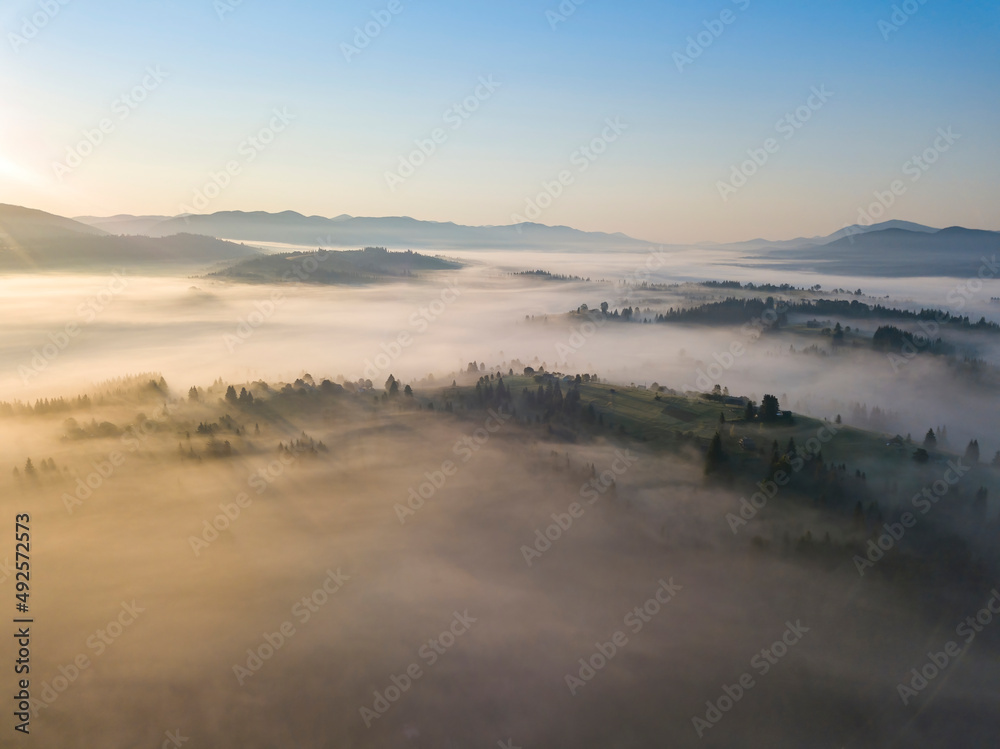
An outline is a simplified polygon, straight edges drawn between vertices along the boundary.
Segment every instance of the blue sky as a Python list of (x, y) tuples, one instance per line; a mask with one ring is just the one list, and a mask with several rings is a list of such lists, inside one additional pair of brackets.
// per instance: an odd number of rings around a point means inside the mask
[[(472, 224), (509, 224), (536, 205), (538, 222), (630, 234), (662, 243), (825, 234), (853, 221), (898, 179), (903, 185), (879, 219), (900, 218), (931, 224), (1000, 229), (996, 218), (1000, 122), (1000, 5), (986, 2), (767, 2), (760, 0), (673, 3), (611, 2), (437, 2), (410, 0), (341, 3), (204, 0), (130, 3), (107, 0), (9, 2), (0, 13), (0, 200), (68, 215), (230, 210), (295, 210), (308, 214), (396, 215)], [(959, 135), (914, 182), (904, 171), (908, 160), (934, 146), (939, 127)], [(770, 138), (778, 145), (734, 191), (720, 187)], [(813, 88), (832, 93), (785, 137), (775, 123), (808, 103)], [(608, 118), (625, 126), (590, 159), (577, 151), (607, 133)], [(676, 59), (700, 33), (709, 44), (679, 70)], [(246, 139), (272, 127), (275, 109), (288, 113), (264, 144), (246, 146)], [(363, 49), (346, 50), (366, 24), (379, 31)], [(475, 108), (466, 119), (445, 112), (467, 99)], [(92, 148), (85, 138), (103, 121), (107, 130)], [(145, 80), (144, 101), (120, 101)], [(415, 141), (431, 142), (434, 152), (422, 158)], [(32, 17), (46, 21), (31, 39)], [(158, 82), (145, 71), (158, 68), (166, 77)]]

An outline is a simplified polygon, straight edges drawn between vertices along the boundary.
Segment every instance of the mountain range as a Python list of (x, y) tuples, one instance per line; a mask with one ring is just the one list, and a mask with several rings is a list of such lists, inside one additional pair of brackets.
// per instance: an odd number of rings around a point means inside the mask
[(935, 233), (938, 229), (913, 222), (897, 220), (890, 220), (883, 222), (864, 226), (855, 224), (844, 228), (825, 236), (802, 237), (786, 240), (769, 240), (760, 238), (738, 242), (721, 244), (711, 243), (699, 243), (700, 247), (752, 251), (757, 250), (788, 249), (800, 249), (830, 244), (840, 239), (890, 229), (902, 229), (907, 231), (923, 233)]
[(968, 229), (956, 226), (938, 230), (923, 226), (920, 230), (892, 228), (847, 235), (817, 247), (772, 250), (760, 256), (766, 266), (776, 264), (784, 269), (809, 271), (837, 275), (860, 275), (890, 277), (919, 276), (969, 277), (1000, 277), (997, 256), (1000, 252), (1000, 232)]
[[(619, 233), (586, 232), (568, 227), (530, 223), (502, 226), (471, 226), (401, 217), (306, 216), (290, 210), (278, 213), (229, 211), (200, 215), (168, 216), (147, 215), (83, 216), (71, 219), (23, 207), (0, 204), (0, 270), (18, 270), (93, 267), (116, 263), (207, 265), (250, 258), (266, 251), (243, 243), (279, 244), (305, 248), (356, 248), (375, 245), (396, 249), (418, 249), (442, 251), (500, 249), (585, 252), (608, 251), (646, 252), (657, 245)], [(680, 251), (702, 248), (733, 252), (733, 264), (823, 272), (831, 274), (885, 276), (923, 275), (968, 276), (1000, 249), (1000, 232), (952, 227), (941, 229), (905, 221), (889, 221), (878, 224), (846, 227), (827, 236), (778, 240), (756, 239), (728, 244), (672, 245), (663, 249)]]
[(200, 265), (242, 259), (260, 253), (258, 249), (206, 236), (185, 233), (161, 237), (113, 235), (97, 227), (33, 209), (0, 204), (0, 271), (77, 270), (104, 268), (122, 265), (171, 266), (179, 264)]
[(369, 245), (406, 249), (458, 250), (463, 249), (531, 249), (538, 248), (576, 250), (639, 250), (651, 247), (652, 243), (617, 233), (586, 232), (564, 226), (550, 226), (534, 223), (500, 226), (466, 226), (448, 222), (423, 221), (407, 217), (357, 217), (342, 215), (332, 218), (303, 215), (290, 210), (278, 213), (231, 211), (170, 217), (152, 216), (77, 217), (76, 221), (113, 233), (141, 233), (156, 237), (168, 236), (183, 232), (206, 235), (230, 240), (276, 243), (316, 248), (354, 248)]

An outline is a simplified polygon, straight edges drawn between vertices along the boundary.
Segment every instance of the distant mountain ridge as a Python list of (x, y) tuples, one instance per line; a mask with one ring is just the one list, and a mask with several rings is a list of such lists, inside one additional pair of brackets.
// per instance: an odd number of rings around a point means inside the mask
[(746, 250), (789, 249), (799, 249), (812, 246), (816, 247), (830, 244), (842, 238), (892, 229), (902, 229), (915, 232), (932, 233), (939, 231), (939, 229), (913, 222), (898, 220), (891, 220), (865, 226), (856, 224), (846, 227), (826, 236), (802, 237), (786, 240), (769, 240), (761, 238), (732, 243), (704, 243), (699, 246), (721, 249)]
[(773, 263), (782, 269), (803, 270), (835, 275), (861, 275), (887, 277), (926, 276), (1000, 278), (1000, 269), (997, 265), (1000, 248), (1000, 232), (953, 227), (938, 230), (911, 230), (900, 228), (889, 228), (871, 232), (847, 235), (823, 245), (790, 249), (776, 249), (759, 256), (762, 267)]
[(42, 211), (8, 204), (0, 204), (0, 248), (11, 248), (31, 242), (76, 238), (82, 236), (107, 235), (105, 231), (97, 227)]
[[(28, 270), (105, 264), (109, 262), (209, 264), (261, 255), (259, 249), (241, 244), (259, 242), (311, 248), (346, 249), (377, 245), (393, 249), (450, 250), (526, 250), (583, 252), (616, 251), (646, 252), (656, 245), (618, 233), (586, 232), (567, 227), (530, 223), (502, 226), (465, 226), (449, 222), (422, 221), (408, 217), (305, 216), (292, 210), (278, 213), (230, 211), (173, 217), (120, 215), (107, 217), (84, 216), (74, 220), (27, 208), (0, 204), (0, 268)], [(784, 270), (803, 270), (842, 275), (897, 276), (971, 276), (1000, 250), (1000, 232), (952, 227), (940, 229), (908, 221), (889, 221), (869, 226), (848, 226), (828, 236), (774, 241), (759, 239), (739, 243), (659, 246), (669, 250), (720, 249), (754, 262), (740, 264)]]
[[(202, 234), (223, 239), (287, 244), (306, 247), (353, 248), (376, 245), (399, 249), (413, 248), (442, 250), (485, 249), (645, 250), (654, 244), (620, 233), (587, 232), (564, 226), (551, 226), (534, 223), (500, 226), (467, 226), (449, 222), (424, 221), (408, 217), (357, 217), (342, 215), (332, 218), (303, 215), (293, 211), (274, 213), (262, 212), (222, 211), (217, 213), (171, 217), (142, 227), (149, 236), (167, 236), (181, 232)], [(116, 216), (107, 218), (80, 217), (81, 221), (108, 231), (135, 226), (139, 217)]]
[(204, 265), (231, 260), (238, 260), (260, 254), (258, 249), (209, 237), (184, 234), (155, 238), (140, 236), (115, 236), (93, 226), (37, 210), (0, 204), (0, 271), (78, 270), (125, 265)]
[(170, 216), (149, 215), (143, 216), (134, 216), (126, 214), (120, 214), (115, 216), (103, 217), (86, 216), (74, 217), (75, 221), (107, 232), (111, 234), (123, 234), (150, 235), (150, 230), (155, 226), (171, 218)]

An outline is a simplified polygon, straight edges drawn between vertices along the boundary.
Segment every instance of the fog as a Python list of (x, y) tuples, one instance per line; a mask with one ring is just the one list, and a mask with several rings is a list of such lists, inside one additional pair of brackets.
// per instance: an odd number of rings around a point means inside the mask
[[(38, 746), (68, 746), (81, 736), (108, 746), (160, 745), (167, 730), (191, 738), (191, 746), (497, 746), (651, 746), (935, 745), (959, 713), (971, 744), (993, 736), (995, 632), (983, 631), (961, 669), (951, 671), (915, 718), (896, 698), (896, 683), (948, 639), (957, 611), (981, 609), (989, 584), (946, 590), (889, 586), (877, 578), (858, 576), (847, 552), (830, 567), (754, 550), (751, 534), (779, 543), (780, 532), (817, 522), (805, 509), (779, 519), (759, 519), (737, 539), (724, 518), (739, 506), (737, 493), (705, 485), (696, 456), (661, 454), (602, 439), (580, 445), (548, 440), (512, 420), (489, 424), (473, 411), (451, 414), (366, 410), (346, 396), (320, 413), (270, 411), (232, 438), (234, 458), (210, 461), (192, 426), (220, 411), (209, 391), (202, 406), (127, 389), (93, 409), (97, 421), (140, 425), (119, 437), (66, 441), (63, 416), (8, 420), (6, 454), (52, 457), (65, 474), (15, 482), (3, 471), (7, 509), (30, 509), (38, 553), (36, 565), (34, 695), (46, 702), (35, 720)], [(699, 739), (694, 722), (747, 672), (755, 683)], [(97, 472), (116, 450), (120, 464), (79, 502), (73, 479)], [(279, 463), (276, 445), (303, 438), (303, 432), (329, 451), (294, 453)], [(603, 667), (581, 674), (580, 658), (588, 660), (618, 632), (625, 634)], [(566, 519), (574, 502), (585, 509), (545, 547), (535, 533)], [(584, 492), (591, 466), (614, 475), (614, 487)], [(796, 632), (782, 657), (763, 661), (758, 654), (780, 640), (790, 624)], [(420, 674), (390, 702), (383, 697), (414, 662)], [(438, 483), (417, 509), (400, 513), (411, 490)], [(463, 450), (458, 441), (485, 426), (488, 437)], [(179, 457), (177, 442), (203, 455), (203, 460)], [(72, 664), (83, 654), (87, 663), (74, 678)], [(833, 542), (852, 534), (845, 522)]]
[[(693, 437), (666, 450), (624, 430), (577, 434), (518, 415), (477, 407), (450, 384), (471, 388), (482, 373), (534, 369), (595, 375), (605, 383), (706, 391), (716, 383), (758, 402), (768, 392), (797, 414), (920, 438), (945, 424), (952, 451), (977, 438), (985, 464), (1000, 447), (992, 384), (957, 372), (946, 357), (923, 353), (899, 363), (863, 344), (825, 355), (802, 353), (819, 339), (796, 327), (760, 335), (732, 326), (608, 322), (583, 328), (579, 305), (667, 309), (759, 293), (674, 284), (719, 279), (824, 287), (814, 298), (855, 298), (828, 290), (862, 288), (862, 301), (912, 309), (944, 307), (956, 280), (837, 278), (740, 268), (729, 253), (696, 256), (458, 253), (466, 267), (370, 286), (248, 285), (222, 281), (193, 270), (186, 276), (96, 275), (7, 276), (0, 305), (0, 401), (4, 401), (0, 494), (7, 516), (30, 512), (34, 547), (32, 685), (34, 742), (40, 747), (161, 745), (175, 731), (197, 746), (395, 747), (590, 746), (944, 746), (959, 719), (967, 746), (994, 738), (999, 627), (985, 627), (932, 685), (904, 705), (897, 687), (955, 636), (956, 625), (983, 608), (997, 583), (995, 470), (979, 466), (934, 527), (966, 543), (977, 576), (858, 574), (854, 552), (909, 506), (909, 497), (942, 476), (944, 457), (922, 469), (835, 441), (824, 450), (846, 459), (843, 505), (877, 503), (860, 529), (848, 515), (781, 496), (737, 533), (728, 518), (755, 489), (749, 484), (705, 480), (704, 449)], [(1000, 364), (992, 333), (945, 333), (959, 351)], [(960, 313), (997, 320), (995, 280), (970, 295)], [(990, 487), (986, 526), (969, 521), (963, 507), (980, 484)], [(418, 395), (407, 407), (379, 397), (390, 372)], [(90, 402), (51, 412), (21, 405), (83, 394)], [(510, 274), (535, 268), (591, 280), (550, 280)], [(825, 545), (815, 559), (793, 547), (806, 532)], [(859, 404), (887, 412), (880, 426), (857, 422)], [(253, 407), (224, 400), (228, 383), (258, 399)], [(320, 395), (322, 377), (348, 385), (344, 392)], [(870, 336), (881, 320), (842, 321)], [(762, 662), (760, 653), (785, 637), (780, 657)], [(871, 489), (850, 479), (856, 470), (871, 474)], [(28, 475), (25, 460), (56, 465)], [(354, 394), (359, 377), (375, 388)], [(761, 451), (771, 449), (761, 424)]]
[[(580, 323), (564, 316), (581, 305), (650, 308), (653, 313), (723, 298), (733, 291), (695, 287), (640, 289), (642, 283), (672, 284), (721, 279), (824, 288), (819, 298), (856, 298), (828, 293), (833, 289), (863, 289), (861, 301), (912, 310), (930, 308), (996, 321), (1000, 318), (1000, 280), (845, 278), (741, 268), (732, 252), (692, 253), (665, 250), (643, 255), (499, 252), (451, 253), (469, 264), (459, 272), (433, 272), (413, 281), (365, 286), (243, 285), (192, 274), (188, 277), (112, 276), (7, 276), (0, 312), (7, 323), (0, 328), (0, 400), (63, 396), (126, 372), (157, 371), (178, 386), (216, 380), (293, 379), (306, 372), (332, 378), (384, 380), (390, 373), (407, 382), (431, 376), (448, 381), (472, 360), (508, 370), (513, 361), (564, 371), (585, 371), (620, 382), (706, 390), (715, 382), (756, 400), (769, 391), (781, 395), (785, 407), (823, 417), (846, 416), (857, 403), (895, 413), (886, 431), (919, 434), (944, 423), (957, 438), (987, 440), (991, 452), (1000, 449), (1000, 439), (990, 414), (980, 407), (984, 387), (954, 387), (955, 375), (944, 359), (921, 355), (903, 361), (869, 351), (851, 351), (832, 358), (789, 353), (789, 345), (800, 351), (814, 342), (792, 336), (750, 336), (741, 327), (609, 324), (590, 334), (580, 334)], [(961, 355), (1000, 365), (997, 336), (941, 332)], [(538, 269), (592, 280), (585, 282), (514, 277), (510, 273)], [(870, 335), (879, 321), (842, 320)], [(742, 356), (727, 356), (734, 343), (745, 347)], [(914, 325), (885, 321), (922, 334)], [(772, 296), (744, 290), (741, 296)]]

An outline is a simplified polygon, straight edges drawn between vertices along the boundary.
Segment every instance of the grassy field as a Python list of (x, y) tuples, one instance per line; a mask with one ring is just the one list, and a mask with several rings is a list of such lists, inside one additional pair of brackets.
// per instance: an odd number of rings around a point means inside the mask
[[(907, 462), (915, 446), (891, 447), (886, 444), (892, 436), (841, 425), (795, 413), (792, 423), (781, 422), (771, 424), (745, 421), (744, 408), (702, 398), (688, 398), (641, 388), (604, 383), (587, 382), (580, 385), (583, 407), (592, 402), (606, 424), (611, 423), (616, 431), (622, 428), (628, 436), (653, 444), (673, 444), (679, 435), (692, 436), (705, 445), (718, 430), (728, 451), (736, 455), (744, 450), (737, 445), (741, 438), (750, 437), (755, 443), (755, 451), (745, 451), (749, 455), (769, 451), (772, 441), (777, 440), (783, 450), (790, 437), (802, 448), (825, 427), (824, 438), (835, 428), (833, 438), (822, 444), (825, 460), (853, 464), (876, 457), (893, 462)], [(513, 391), (517, 404), (522, 388), (537, 389), (539, 383), (534, 378), (515, 375), (504, 378), (505, 385)], [(571, 389), (573, 383), (561, 383), (564, 394)], [(720, 413), (725, 415), (725, 423), (719, 423)]]

